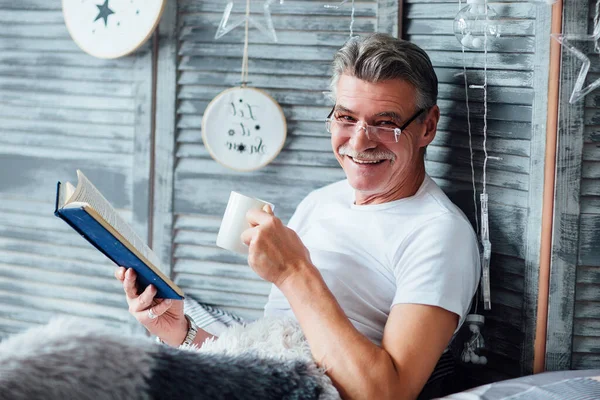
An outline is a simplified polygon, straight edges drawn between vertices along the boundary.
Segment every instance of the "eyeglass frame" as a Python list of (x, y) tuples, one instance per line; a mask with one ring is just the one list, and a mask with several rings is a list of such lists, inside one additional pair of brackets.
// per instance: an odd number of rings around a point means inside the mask
[[(395, 136), (395, 142), (397, 143), (399, 142), (399, 138), (402, 132), (418, 117), (427, 109), (423, 108), (419, 110), (401, 126), (390, 130), (390, 132), (393, 132)], [(327, 122), (332, 123), (335, 121), (342, 122), (332, 118), (332, 116), (335, 110), (335, 105), (325, 120), (327, 125)], [(370, 125), (365, 122), (364, 127), (365, 132), (370, 141), (371, 140), (368, 135), (368, 129), (370, 126), (374, 128), (383, 129), (389, 129), (387, 128), (383, 128)], [(356, 123), (346, 122), (346, 124), (357, 126), (359, 121), (355, 122)], [(330, 129), (326, 129), (330, 133), (332, 133)]]

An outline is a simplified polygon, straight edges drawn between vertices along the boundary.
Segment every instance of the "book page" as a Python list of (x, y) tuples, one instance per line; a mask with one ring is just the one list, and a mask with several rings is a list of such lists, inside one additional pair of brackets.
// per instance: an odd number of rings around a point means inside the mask
[(65, 185), (65, 202), (69, 202), (71, 197), (72, 197), (76, 190), (74, 186), (69, 182), (66, 182)]
[(78, 180), (77, 187), (73, 195), (68, 198), (68, 203), (79, 202), (87, 203), (108, 223), (128, 241), (145, 258), (158, 268), (160, 268), (160, 262), (157, 256), (133, 230), (129, 224), (125, 221), (90, 181), (85, 176), (80, 170), (77, 170)]

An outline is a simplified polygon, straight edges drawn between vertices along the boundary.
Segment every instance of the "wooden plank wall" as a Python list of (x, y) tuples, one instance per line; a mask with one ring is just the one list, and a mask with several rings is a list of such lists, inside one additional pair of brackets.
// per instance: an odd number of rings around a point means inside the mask
[[(74, 170), (81, 167), (143, 235), (147, 235), (152, 50), (149, 44), (132, 56), (110, 61), (96, 59), (80, 51), (66, 33), (59, 1), (26, 0), (19, 2), (0, 0), (0, 263), (0, 335), (15, 332), (62, 312), (123, 324), (131, 323), (119, 285), (112, 279), (112, 266), (52, 215), (55, 180), (74, 180)], [(239, 83), (244, 29), (238, 28), (217, 41), (212, 38), (224, 10), (221, 0), (169, 2), (160, 27), (157, 61), (156, 165), (152, 241), (176, 281), (192, 296), (251, 318), (261, 316), (269, 286), (250, 271), (245, 260), (215, 247), (216, 232), (231, 189), (273, 201), (285, 222), (307, 192), (344, 177), (333, 156), (322, 121), (331, 107), (322, 92), (328, 88), (330, 58), (349, 36), (350, 8), (335, 10), (323, 8), (327, 1), (297, 0), (271, 6), (280, 43), (274, 44), (251, 29), (250, 78), (253, 85), (264, 89), (283, 105), (289, 128), (287, 146), (272, 164), (254, 173), (235, 173), (212, 161), (202, 144), (200, 128), (203, 109), (217, 93)], [(492, 355), (483, 380), (494, 380), (527, 373), (531, 367), (539, 252), (539, 230), (544, 123), (544, 48), (548, 10), (531, 3), (492, 3), (504, 20), (503, 31), (489, 55), (489, 94), (488, 149), (502, 161), (491, 161), (488, 167), (492, 240), (494, 247), (492, 267), (493, 310), (487, 314), (486, 334)], [(457, 2), (410, 0), (404, 4), (404, 36), (428, 50), (440, 80), (441, 119), (438, 136), (428, 151), (427, 170), (472, 218), (473, 211), (462, 68), (463, 56), (452, 32), (452, 21), (457, 11)], [(598, 278), (591, 257), (597, 224), (593, 218), (581, 222), (580, 269), (577, 299), (578, 331), (590, 333), (594, 326), (591, 292), (586, 282)], [(355, 32), (398, 32), (397, 0), (357, 1)], [(595, 214), (595, 175), (594, 113), (589, 111), (581, 189), (583, 214)], [(481, 190), (482, 144), (482, 92), (470, 90), (477, 188)], [(470, 83), (481, 84), (482, 53), (467, 51), (465, 57)], [(574, 343), (574, 349), (595, 349), (588, 337)]]
[[(575, 84), (575, 79), (581, 68), (581, 62), (564, 50), (561, 59), (558, 131), (556, 171), (552, 258), (551, 263), (548, 328), (546, 346), (546, 370), (562, 370), (570, 368), (573, 354), (573, 331), (576, 279), (580, 239), (579, 234), (580, 217), (584, 217), (581, 213), (581, 201), (588, 201), (581, 196), (582, 176), (582, 157), (584, 145), (584, 101), (570, 104), (569, 100)], [(587, 0), (566, 2), (562, 12), (563, 22), (563, 32), (567, 34), (585, 34), (587, 30), (586, 22), (588, 15)]]
[[(328, 1), (285, 1), (284, 5), (272, 4), (272, 15), (279, 42), (274, 44), (254, 30), (250, 29), (249, 68), (251, 85), (265, 90), (282, 105), (288, 124), (288, 139), (282, 153), (267, 167), (253, 173), (240, 173), (224, 168), (211, 159), (202, 143), (200, 129), (203, 110), (219, 92), (239, 84), (243, 49), (243, 26), (217, 40), (213, 38), (223, 12), (223, 2), (216, 0), (201, 1), (185, 0), (178, 2), (178, 68), (176, 154), (174, 164), (173, 208), (174, 212), (173, 271), (176, 282), (197, 299), (223, 307), (249, 318), (260, 317), (270, 285), (257, 277), (248, 267), (244, 258), (215, 247), (216, 234), (231, 190), (269, 200), (275, 204), (278, 216), (287, 221), (300, 200), (312, 190), (343, 178), (344, 174), (333, 156), (323, 122), (332, 105), (322, 92), (328, 90), (330, 63), (334, 53), (349, 37), (350, 6), (337, 10), (324, 8)], [(379, 31), (393, 33), (397, 27), (397, 1), (370, 1), (356, 2), (356, 21), (353, 28), (356, 33)], [(252, 2), (252, 13), (261, 13), (261, 2)], [(245, 9), (234, 9), (236, 18)]]
[[(577, 229), (579, 230), (574, 309), (572, 327), (573, 327), (571, 368), (578, 369), (600, 368), (600, 94), (598, 90), (587, 95), (574, 109), (583, 111), (579, 129), (563, 132), (567, 142), (575, 140), (581, 150), (580, 156), (581, 176), (579, 196), (579, 226), (574, 225), (573, 237), (577, 238)], [(593, 19), (595, 12), (595, 2), (573, 1), (565, 3), (565, 8), (570, 6), (573, 10), (565, 28), (569, 28), (579, 32), (592, 34), (593, 28)], [(597, 62), (598, 58), (593, 49), (592, 42), (574, 42), (587, 52), (592, 63), (591, 71), (586, 81), (586, 85), (600, 78), (600, 66)], [(575, 80), (575, 74), (564, 74), (562, 80)], [(582, 63), (576, 62), (578, 73)], [(579, 147), (574, 147), (576, 155)], [(589, 4), (589, 10), (585, 6)], [(570, 148), (565, 152), (571, 152)], [(586, 27), (584, 21), (588, 22)], [(576, 135), (576, 139), (571, 138)]]
[(87, 55), (76, 46), (66, 30), (59, 0), (0, 0), (0, 337), (46, 321), (54, 315), (67, 314), (102, 320), (111, 325), (133, 326), (120, 285), (113, 277), (114, 266), (53, 214), (57, 180), (76, 182), (75, 170), (80, 167), (143, 237), (147, 235), (151, 86), (151, 47), (146, 46), (134, 55), (115, 60), (100, 60)]
[[(491, 238), (493, 249), (491, 269), (492, 310), (483, 314), (487, 317), (485, 328), (490, 353), (488, 366), (468, 372), (473, 380), (488, 381), (502, 379), (531, 372), (533, 356), (539, 256), (545, 127), (545, 93), (547, 89), (547, 44), (549, 40), (549, 7), (542, 9), (531, 3), (495, 3), (490, 3), (500, 17), (502, 36), (493, 41), (488, 56), (488, 128), (487, 148), (491, 156), (502, 157), (501, 161), (489, 161), (487, 173)], [(406, 0), (404, 7), (403, 36), (423, 47), (431, 57), (439, 80), (439, 104), (442, 114), (436, 138), (427, 151), (427, 170), (473, 221), (474, 208), (464, 83), (462, 72), (463, 60), (466, 66), (469, 83), (479, 85), (483, 83), (484, 52), (466, 50), (463, 57), (460, 44), (453, 34), (453, 21), (458, 11), (458, 1)], [(468, 91), (475, 156), (475, 179), (478, 199), (482, 186), (483, 146), (483, 92), (477, 88)]]

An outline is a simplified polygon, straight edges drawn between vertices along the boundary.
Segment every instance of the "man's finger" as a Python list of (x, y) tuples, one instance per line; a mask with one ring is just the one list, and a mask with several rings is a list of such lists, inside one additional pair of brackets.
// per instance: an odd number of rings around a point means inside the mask
[[(172, 300), (170, 299), (159, 299), (154, 302), (158, 302), (158, 304), (156, 304), (152, 307), (149, 309), (156, 317), (160, 316), (170, 309), (173, 304)], [(151, 319), (148, 313), (148, 310), (145, 310), (141, 312), (145, 315), (141, 315), (140, 317), (149, 319), (150, 321)]]
[(115, 278), (122, 282), (124, 281), (126, 269), (123, 267), (118, 267), (115, 271), (114, 276), (115, 274)]
[(123, 283), (123, 287), (125, 292), (128, 299), (134, 299), (137, 297), (136, 278), (135, 272), (132, 268), (127, 269)]
[(255, 209), (250, 209), (246, 214), (246, 219), (251, 226), (255, 226), (267, 223), (269, 221), (273, 218), (273, 215), (266, 212), (267, 211)]
[(271, 215), (274, 215), (274, 213), (270, 205), (269, 204), (265, 204), (262, 209), (262, 210)]
[(249, 228), (242, 232), (241, 239), (241, 241), (248, 246), (249, 246), (255, 232), (256, 228)]
[(130, 305), (131, 311), (136, 312), (144, 311), (151, 307), (153, 299), (157, 292), (156, 288), (152, 285), (148, 285), (144, 291), (140, 294), (134, 302)]

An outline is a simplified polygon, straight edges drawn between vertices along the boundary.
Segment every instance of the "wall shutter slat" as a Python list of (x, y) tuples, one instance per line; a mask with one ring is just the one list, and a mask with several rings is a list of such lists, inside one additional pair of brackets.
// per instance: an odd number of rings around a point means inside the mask
[[(579, 200), (579, 241), (575, 283), (574, 316), (572, 324), (573, 333), (572, 356), (570, 368), (577, 369), (600, 368), (600, 314), (591, 310), (600, 308), (600, 297), (598, 288), (600, 284), (600, 202), (600, 138), (598, 127), (600, 119), (600, 105), (598, 92), (594, 91), (581, 100), (576, 110), (583, 110), (583, 125), (576, 128), (573, 133), (562, 133), (571, 135), (576, 132), (581, 136), (577, 142), (581, 149), (580, 173), (581, 177)], [(574, 42), (586, 51), (593, 65), (584, 85), (588, 85), (593, 81), (600, 78), (598, 65), (596, 61), (592, 43)], [(581, 31), (593, 34), (593, 18), (595, 14), (595, 5), (591, 2), (587, 14), (580, 11), (581, 19), (573, 21)], [(577, 62), (575, 72), (579, 73), (580, 62)], [(579, 310), (586, 310), (591, 312), (576, 312)], [(571, 228), (577, 229), (577, 225), (571, 225)], [(588, 21), (587, 27), (582, 21)]]
[[(600, 204), (598, 200), (600, 181), (598, 166), (600, 160), (597, 112), (597, 92), (593, 92), (574, 104), (568, 102), (581, 69), (581, 61), (563, 49), (561, 64), (559, 117), (555, 203), (555, 216), (549, 302), (549, 316), (546, 355), (546, 368), (550, 370), (575, 369), (591, 369), (600, 367), (600, 338), (597, 331), (600, 321), (598, 287), (600, 280), (599, 242), (600, 234)], [(570, 34), (591, 34), (593, 30), (593, 17), (595, 13), (595, 2), (573, 1), (566, 4), (563, 10), (563, 32)], [(598, 71), (591, 42), (573, 41), (573, 45), (587, 53), (592, 63), (591, 71)], [(585, 82), (586, 86), (599, 77), (597, 73), (590, 73)]]
[(148, 43), (134, 55), (114, 60), (100, 60), (86, 54), (77, 47), (66, 30), (59, 1), (30, 1), (17, 2), (0, 1), (0, 187), (0, 337), (17, 332), (27, 327), (47, 322), (53, 316), (64, 314), (102, 320), (108, 325), (140, 327), (128, 313), (121, 286), (113, 277), (114, 265), (59, 219), (53, 216), (56, 180), (76, 182), (75, 170), (79, 168), (91, 179), (142, 237), (146, 236), (148, 189), (149, 149), (143, 144), (149, 141), (151, 75), (150, 48)]

